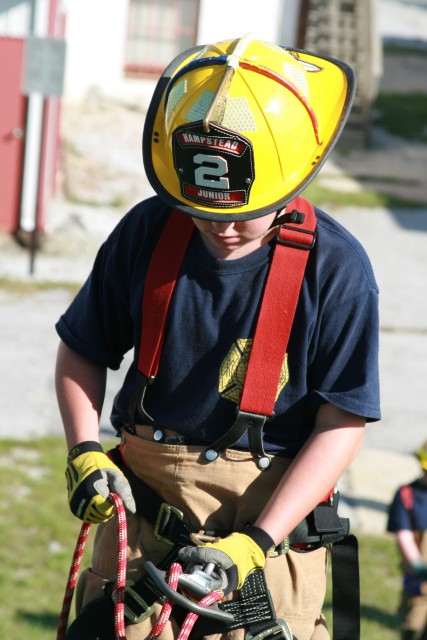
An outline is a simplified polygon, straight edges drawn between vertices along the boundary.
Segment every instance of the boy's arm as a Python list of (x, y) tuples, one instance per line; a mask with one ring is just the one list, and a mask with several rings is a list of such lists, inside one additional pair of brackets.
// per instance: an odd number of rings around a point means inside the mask
[(338, 480), (358, 453), (363, 441), (365, 418), (344, 411), (330, 404), (320, 405), (314, 431), (294, 460), (259, 516), (255, 524), (269, 534), (276, 544), (280, 543), (335, 486)]
[(73, 352), (61, 341), (58, 351), (55, 380), (58, 403), (65, 431), (69, 454), (67, 460), (66, 475), (70, 508), (73, 514), (85, 522), (99, 523), (111, 519), (114, 514), (114, 509), (109, 497), (111, 492), (116, 493), (121, 497), (127, 509), (134, 513), (136, 509), (130, 486), (122, 472), (103, 451), (99, 441), (99, 421), (105, 394), (107, 372), (105, 367), (100, 366)]
[(418, 567), (423, 567), (424, 571), (426, 571), (426, 567), (415, 539), (414, 532), (408, 529), (401, 529), (396, 532), (396, 537), (399, 549), (403, 558), (409, 567), (416, 569)]
[(242, 532), (236, 532), (218, 542), (208, 543), (199, 547), (186, 547), (179, 551), (179, 556), (186, 565), (186, 570), (190, 571), (195, 565), (215, 563), (222, 590), (226, 593), (241, 588), (247, 575), (256, 568), (264, 567), (266, 557), (307, 515), (334, 488), (337, 481), (359, 451), (363, 439), (365, 419), (337, 408), (329, 404), (320, 406), (316, 421), (315, 430), (288, 469), (271, 497), (266, 496), (266, 504), (253, 526), (245, 527)]
[(84, 441), (99, 441), (99, 421), (104, 400), (107, 374), (106, 368), (98, 365), (84, 358), (70, 349), (61, 341), (58, 350), (55, 375), (55, 379), (57, 399), (64, 427), (68, 447), (69, 451), (76, 445)]

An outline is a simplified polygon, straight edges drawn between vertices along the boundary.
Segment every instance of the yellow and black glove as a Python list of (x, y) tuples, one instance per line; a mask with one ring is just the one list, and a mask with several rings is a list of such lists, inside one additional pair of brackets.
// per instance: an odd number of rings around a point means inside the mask
[(214, 574), (219, 578), (221, 582), (218, 588), (223, 591), (225, 595), (237, 589), (241, 589), (247, 576), (253, 571), (264, 567), (266, 558), (275, 548), (275, 544), (271, 537), (263, 529), (253, 526), (247, 526), (240, 532), (236, 532), (216, 542), (194, 547), (184, 547), (179, 552), (179, 558), (185, 565), (185, 570), (188, 574), (196, 567), (203, 567), (211, 562), (215, 564)]
[(68, 455), (67, 462), (66, 476), (70, 509), (74, 515), (85, 522), (96, 523), (104, 522), (112, 518), (114, 514), (114, 506), (108, 499), (110, 492), (117, 493), (121, 498), (125, 506), (130, 512), (135, 513), (136, 509), (135, 503), (129, 483), (119, 468), (107, 456), (98, 442), (90, 441), (85, 441), (74, 447)]

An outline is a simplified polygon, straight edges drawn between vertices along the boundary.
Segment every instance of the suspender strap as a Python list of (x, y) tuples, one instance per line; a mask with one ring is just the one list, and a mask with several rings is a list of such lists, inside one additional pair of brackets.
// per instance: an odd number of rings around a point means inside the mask
[(408, 485), (400, 487), (400, 495), (404, 508), (409, 512), (413, 510), (414, 503), (414, 499), (412, 486)]
[(310, 250), (314, 247), (316, 220), (313, 208), (309, 202), (302, 197), (298, 197), (287, 206), (295, 211), (290, 213), (290, 224), (283, 224), (279, 227), (273, 256), (256, 327), (239, 409), (246, 412), (269, 416), (273, 414), (278, 384), (303, 278)]
[(271, 462), (265, 453), (262, 442), (262, 431), (265, 423), (273, 414), (278, 385), (309, 253), (315, 243), (316, 218), (312, 205), (302, 197), (298, 197), (288, 205), (290, 213), (282, 217), (288, 222), (279, 226), (272, 260), (267, 279), (247, 368), (238, 415), (232, 427), (206, 450), (204, 458), (208, 461), (215, 460), (222, 451), (235, 444), (248, 430), (249, 448), (261, 469), (267, 469)]
[[(291, 211), (280, 218), (287, 223), (279, 225), (276, 241), (251, 350), (237, 419), (229, 431), (205, 452), (205, 460), (212, 461), (226, 448), (233, 445), (248, 431), (250, 452), (258, 459), (261, 469), (270, 465), (263, 448), (262, 432), (266, 419), (272, 416), (282, 367), (309, 252), (314, 247), (316, 219), (312, 205), (302, 197), (298, 197), (286, 207)], [(144, 421), (155, 422), (144, 410), (144, 397), (148, 384), (154, 380), (158, 369), (164, 337), (168, 309), (182, 262), (194, 229), (191, 219), (177, 210), (173, 210), (155, 250), (148, 270), (142, 306), (142, 321), (141, 340), (138, 360), (139, 382), (130, 409), (130, 420), (132, 428), (136, 406)]]
[(138, 370), (148, 378), (154, 378), (157, 374), (163, 342), (168, 309), (180, 268), (194, 229), (194, 225), (190, 217), (181, 213), (177, 210), (173, 210), (159, 241), (153, 253), (147, 274), (145, 287), (149, 295), (144, 295), (142, 305), (142, 320), (141, 343), (139, 352), (138, 365)]
[(153, 382), (157, 373), (162, 350), (168, 310), (182, 262), (186, 252), (194, 230), (194, 225), (190, 217), (174, 209), (171, 214), (163, 230), (152, 256), (147, 273), (144, 293), (142, 303), (142, 318), (140, 344), (139, 348), (136, 385), (130, 401), (129, 412), (129, 424), (127, 428), (131, 433), (135, 433), (135, 414), (137, 410), (143, 422), (149, 424), (155, 424), (154, 419), (145, 411), (144, 402), (147, 386)]
[(402, 502), (403, 506), (408, 513), (410, 524), (413, 530), (417, 529), (414, 513), (414, 498), (413, 489), (411, 485), (405, 485), (400, 488), (400, 495)]

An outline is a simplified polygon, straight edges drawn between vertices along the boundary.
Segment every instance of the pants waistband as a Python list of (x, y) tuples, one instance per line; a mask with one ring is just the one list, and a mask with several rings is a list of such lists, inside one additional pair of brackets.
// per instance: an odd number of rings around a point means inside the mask
[(135, 427), (135, 435), (140, 438), (164, 444), (175, 445), (185, 445), (204, 446), (208, 446), (208, 443), (202, 441), (202, 440), (180, 433), (176, 431), (159, 426), (141, 425), (137, 424)]

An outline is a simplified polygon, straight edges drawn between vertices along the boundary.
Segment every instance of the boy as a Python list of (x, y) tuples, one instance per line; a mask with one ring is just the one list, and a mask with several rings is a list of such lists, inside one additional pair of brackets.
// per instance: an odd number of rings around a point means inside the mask
[[(195, 535), (173, 542), (186, 571), (211, 561), (226, 601), (242, 599), (248, 578), (263, 569), (278, 621), (284, 617), (298, 640), (321, 640), (329, 637), (321, 612), (325, 589), (326, 546), (320, 545), (303, 554), (282, 544), (328, 494), (361, 447), (365, 422), (379, 420), (378, 347), (378, 291), (369, 261), (358, 241), (320, 210), (315, 210), (316, 229), (297, 229), (311, 218), (301, 199), (289, 204), (316, 174), (340, 133), (349, 111), (354, 91), (354, 75), (344, 63), (244, 37), (185, 52), (173, 61), (160, 79), (149, 108), (144, 129), (143, 152), (146, 174), (158, 196), (139, 204), (125, 216), (101, 248), (90, 277), (56, 327), (61, 338), (57, 364), (57, 393), (69, 450), (67, 474), (71, 510), (82, 519), (99, 523), (91, 569), (80, 577), (78, 607), (82, 614), (110, 590), (115, 577), (115, 528), (109, 491), (119, 492), (128, 510), (128, 577), (142, 581), (145, 559), (162, 566), (172, 543), (159, 533), (159, 517), (180, 514)], [(115, 400), (110, 420), (121, 436), (120, 456), (114, 462), (101, 451), (98, 432), (107, 368), (117, 369), (125, 352), (134, 347), (136, 357)], [(277, 268), (275, 258), (285, 248), (308, 260), (288, 342), (282, 344), (291, 306), (281, 304), (299, 276), (291, 259)], [(127, 638), (145, 638), (157, 617), (143, 597), (146, 608), (138, 622), (127, 627)], [(162, 498), (163, 504), (155, 523), (138, 497), (142, 482)], [(228, 637), (257, 633), (249, 623), (227, 633)], [(164, 307), (157, 305), (170, 281), (177, 281)], [(177, 276), (163, 273), (181, 251)], [(171, 229), (167, 255), (159, 250), (166, 229)], [(173, 637), (178, 625), (173, 619), (161, 638)], [(95, 616), (80, 616), (80, 630)], [(272, 394), (272, 410), (263, 407)], [(281, 238), (291, 228), (292, 240)]]

